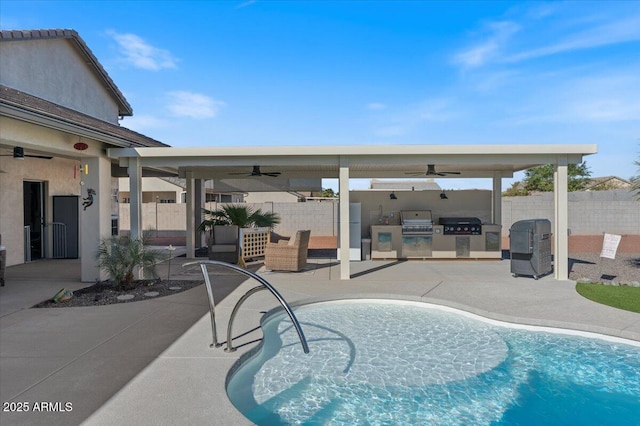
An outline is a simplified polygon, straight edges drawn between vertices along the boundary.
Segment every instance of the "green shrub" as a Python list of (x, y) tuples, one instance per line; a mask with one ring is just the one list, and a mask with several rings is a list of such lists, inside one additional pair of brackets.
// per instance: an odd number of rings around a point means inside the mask
[(155, 266), (162, 257), (162, 253), (150, 249), (145, 246), (148, 236), (145, 234), (142, 239), (132, 239), (130, 238), (123, 240), (116, 236), (105, 238), (101, 240), (97, 254), (98, 265), (100, 269), (104, 270), (114, 284), (122, 288), (129, 286), (130, 288), (135, 280), (134, 271), (137, 268), (145, 269), (150, 272), (154, 278), (158, 278), (155, 270)]

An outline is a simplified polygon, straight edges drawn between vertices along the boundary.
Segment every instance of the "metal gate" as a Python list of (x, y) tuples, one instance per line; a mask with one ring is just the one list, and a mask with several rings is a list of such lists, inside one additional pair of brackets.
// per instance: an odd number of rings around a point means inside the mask
[(24, 259), (25, 263), (31, 261), (31, 231), (30, 226), (24, 226)]
[(51, 228), (52, 242), (52, 258), (67, 258), (67, 233), (66, 224), (58, 222), (54, 222), (49, 224)]

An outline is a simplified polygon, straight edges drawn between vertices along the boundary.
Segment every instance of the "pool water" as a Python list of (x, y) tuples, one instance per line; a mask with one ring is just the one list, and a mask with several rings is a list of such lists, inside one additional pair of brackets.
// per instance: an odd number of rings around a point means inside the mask
[(231, 401), (251, 421), (260, 425), (296, 424), (371, 425), (640, 425), (640, 345), (620, 340), (608, 341), (586, 337), (506, 327), (420, 303), (366, 300), (305, 305), (294, 310), (309, 341), (310, 353), (304, 355), (295, 330), (287, 316), (275, 315), (263, 324), (264, 342), (260, 351), (237, 369), (229, 381), (227, 389)]

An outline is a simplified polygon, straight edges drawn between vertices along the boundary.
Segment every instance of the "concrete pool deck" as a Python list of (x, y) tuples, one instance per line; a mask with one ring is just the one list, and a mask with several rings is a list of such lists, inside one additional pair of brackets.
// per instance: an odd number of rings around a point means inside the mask
[[(205, 424), (238, 425), (251, 424), (230, 404), (225, 391), (225, 381), (231, 367), (241, 355), (255, 346), (261, 337), (259, 322), (262, 313), (278, 305), (268, 292), (255, 293), (242, 307), (234, 324), (233, 341), (238, 350), (232, 353), (210, 348), (211, 329), (204, 286), (156, 300), (100, 307), (56, 309), (14, 309), (19, 297), (14, 294), (22, 287), (36, 286), (33, 281), (10, 281), (0, 292), (0, 391), (2, 401), (26, 401), (73, 402), (73, 411), (41, 413), (0, 413), (1, 424), (167, 424)], [(291, 304), (307, 300), (353, 297), (388, 297), (427, 302), (457, 308), (489, 318), (512, 322), (590, 331), (640, 341), (640, 315), (597, 304), (579, 296), (572, 281), (556, 281), (550, 276), (539, 279), (513, 278), (509, 272), (509, 261), (410, 261), (406, 262), (380, 261), (352, 262), (352, 280), (341, 282), (336, 259), (310, 259), (306, 270), (299, 273), (276, 273), (265, 271), (259, 263), (249, 267), (275, 286)], [(236, 278), (226, 272), (212, 277), (212, 283), (219, 291), (216, 310), (219, 341), (225, 341), (228, 318), (237, 300), (257, 283)], [(182, 258), (173, 261), (173, 266), (184, 263), (190, 260)], [(15, 266), (6, 271), (11, 277)]]

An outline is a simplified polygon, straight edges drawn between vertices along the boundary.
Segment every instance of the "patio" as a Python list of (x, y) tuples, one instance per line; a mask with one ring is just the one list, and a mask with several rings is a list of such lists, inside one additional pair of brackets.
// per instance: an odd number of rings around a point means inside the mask
[[(39, 291), (42, 298), (51, 297), (51, 290), (79, 285), (77, 277), (65, 277), (38, 291), (32, 289), (44, 285), (35, 267), (50, 274), (57, 261), (42, 261), (7, 269), (7, 287), (0, 289), (0, 365), (2, 372), (0, 395), (2, 401), (51, 402), (72, 402), (73, 411), (49, 413), (0, 413), (2, 424), (116, 424), (251, 424), (230, 404), (225, 391), (225, 380), (232, 365), (262, 337), (258, 325), (262, 313), (276, 306), (277, 302), (268, 292), (256, 293), (243, 305), (234, 325), (234, 344), (239, 350), (230, 354), (210, 347), (211, 331), (204, 286), (156, 300), (91, 308), (47, 309), (26, 309)], [(290, 303), (311, 300), (365, 296), (408, 299), (445, 305), (499, 320), (596, 332), (640, 341), (640, 315), (597, 304), (578, 296), (571, 281), (558, 281), (549, 276), (536, 280), (510, 277), (508, 261), (394, 261), (351, 262), (351, 280), (340, 280), (339, 264), (336, 258), (310, 258), (308, 267), (301, 273), (277, 273), (264, 270), (261, 263), (248, 266), (275, 286)], [(216, 291), (218, 335), (221, 341), (225, 340), (227, 320), (233, 307), (241, 295), (257, 284), (226, 272), (211, 278)], [(182, 271), (176, 266), (192, 259), (180, 258), (172, 262), (172, 278), (200, 278), (196, 272)]]

